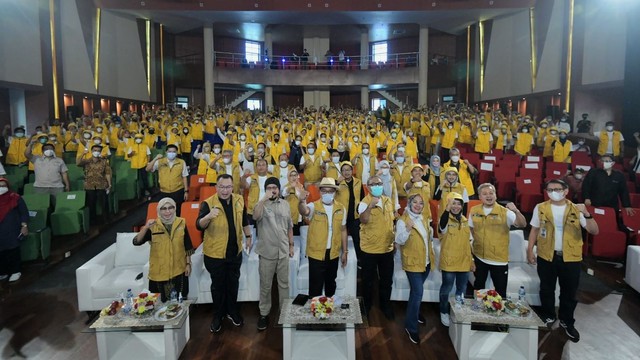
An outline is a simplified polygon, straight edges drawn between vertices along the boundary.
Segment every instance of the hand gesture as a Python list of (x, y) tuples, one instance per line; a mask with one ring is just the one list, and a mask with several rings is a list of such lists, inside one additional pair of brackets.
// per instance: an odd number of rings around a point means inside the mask
[(374, 197), (372, 197), (372, 199), (368, 206), (368, 208), (372, 208), (376, 206), (380, 200), (380, 198)]
[(347, 258), (348, 254), (347, 252), (343, 252), (342, 254), (341, 261), (341, 265), (344, 269), (346, 267), (347, 263)]
[(184, 198), (183, 196), (184, 200), (185, 201), (189, 200), (188, 199), (188, 195), (189, 197), (188, 192), (185, 191), (184, 194)]
[(470, 165), (469, 161), (466, 159), (461, 160), (464, 162), (462, 163), (465, 163), (468, 167)]
[(209, 215), (208, 213), (209, 219), (213, 219), (217, 217), (220, 213), (220, 209), (218, 208), (212, 208), (210, 211)]
[(308, 196), (308, 192), (302, 188), (297, 188), (295, 189), (296, 195), (299, 199), (300, 200), (306, 200)]
[(89, 153), (89, 149), (87, 148), (85, 148), (83, 152), (83, 154), (85, 154)]
[(149, 219), (146, 224), (146, 228), (147, 226), (148, 228), (152, 226), (156, 223), (156, 219)]
[(158, 160), (162, 158), (164, 156), (162, 154), (158, 154), (157, 156), (156, 154), (155, 160)]
[(412, 219), (408, 219), (405, 224), (407, 232), (410, 232), (411, 230), (415, 225), (415, 224)]
[(452, 203), (453, 205), (453, 200), (454, 200), (453, 198), (449, 198), (446, 205), (445, 209), (446, 211), (450, 211), (451, 209)]
[(585, 199), (584, 201), (584, 205), (587, 206), (591, 206), (591, 200), (589, 199)]
[(508, 202), (505, 207), (510, 210), (514, 212), (517, 212), (518, 210), (514, 203), (512, 202)]
[(189, 262), (187, 265), (186, 263), (185, 271), (184, 273), (186, 277), (190, 276), (192, 268), (191, 270), (191, 266), (192, 266)]
[(576, 208), (582, 213), (583, 213), (583, 214), (587, 212), (585, 204), (575, 204)]

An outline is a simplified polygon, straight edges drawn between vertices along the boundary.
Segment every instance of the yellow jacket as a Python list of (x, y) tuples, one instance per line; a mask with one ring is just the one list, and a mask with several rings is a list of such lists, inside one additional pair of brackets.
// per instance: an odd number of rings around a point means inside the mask
[(159, 219), (150, 228), (151, 234), (149, 266), (149, 279), (155, 281), (166, 281), (179, 275), (185, 273), (187, 251), (186, 253), (184, 240), (186, 229), (186, 223), (184, 218), (176, 217), (171, 227), (170, 234)]
[[(426, 268), (426, 259), (427, 249), (425, 245), (423, 237), (414, 226), (410, 232), (407, 241), (402, 245), (400, 247), (402, 263), (402, 267), (404, 271), (415, 272), (424, 272)], [(424, 215), (422, 219), (424, 228), (427, 232), (426, 236), (427, 238), (430, 266), (431, 271), (435, 269), (435, 253), (433, 249), (432, 240), (430, 231), (429, 220)], [(406, 224), (410, 217), (408, 212), (406, 212), (398, 219), (403, 221)], [(428, 205), (424, 208), (427, 209)]]
[[(314, 204), (314, 212), (309, 225), (306, 254), (309, 258), (317, 260), (324, 260), (329, 229), (328, 218), (324, 205), (321, 200), (317, 200)], [(344, 207), (341, 203), (334, 200), (332, 218), (332, 225), (331, 244), (330, 259), (334, 259), (339, 256), (342, 246), (342, 223), (346, 215)]]
[[(604, 131), (600, 132), (598, 148), (597, 152), (601, 156), (605, 154), (608, 146), (609, 137), (608, 132)], [(618, 131), (613, 131), (613, 141), (612, 139), (613, 155), (618, 157), (620, 153), (620, 149), (621, 133)]]
[[(361, 243), (361, 248), (363, 252), (374, 254), (388, 253), (393, 251), (393, 247), (394, 237), (393, 226), (395, 207), (392, 200), (388, 197), (383, 195), (380, 199), (382, 207), (377, 205), (371, 209), (370, 217), (367, 223), (361, 223), (360, 229)], [(369, 194), (361, 201), (368, 205), (372, 201), (373, 197)]]
[(470, 271), (472, 262), (470, 236), (470, 227), (469, 229), (467, 218), (462, 215), (459, 222), (454, 216), (450, 214), (447, 226), (446, 232), (440, 235), (439, 239), (441, 243), (439, 267), (441, 271), (458, 272), (466, 272)]
[(555, 142), (553, 150), (553, 161), (558, 162), (571, 163), (571, 157), (570, 157), (572, 145), (571, 141), (567, 139), (564, 145), (558, 140)]
[[(203, 232), (203, 254), (209, 257), (214, 258), (221, 259), (225, 258), (229, 234), (229, 229), (223, 206), (221, 204), (218, 196), (215, 195), (203, 201), (207, 203), (210, 209), (217, 208), (220, 210), (220, 215), (211, 220), (208, 227)], [(231, 200), (233, 204), (233, 219), (235, 227), (239, 255), (242, 250), (243, 228), (243, 219), (244, 201), (241, 195), (231, 194)]]
[(160, 191), (166, 193), (172, 193), (184, 189), (183, 177), (182, 176), (183, 168), (187, 166), (182, 159), (176, 158), (173, 163), (173, 166), (169, 166), (169, 161), (167, 158), (163, 158), (157, 161), (158, 167), (158, 179)]
[(7, 165), (18, 165), (27, 161), (27, 159), (24, 154), (28, 143), (28, 139), (24, 137), (23, 138), (11, 137), (11, 142), (7, 151), (7, 155), (6, 162)]

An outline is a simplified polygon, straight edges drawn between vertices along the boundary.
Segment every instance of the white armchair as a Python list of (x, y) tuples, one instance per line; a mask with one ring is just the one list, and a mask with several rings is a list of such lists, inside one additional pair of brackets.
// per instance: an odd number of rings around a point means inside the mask
[(625, 281), (634, 289), (640, 293), (640, 246), (632, 245), (633, 246), (628, 246), (626, 266)]
[[(437, 239), (434, 239), (433, 244), (435, 259), (434, 270), (431, 270), (427, 279), (424, 284), (424, 290), (422, 300), (422, 302), (439, 302), (439, 293), (442, 282), (442, 275), (439, 269), (440, 243)], [(396, 301), (407, 301), (409, 297), (410, 289), (409, 283), (405, 272), (402, 268), (401, 255), (399, 249), (394, 256), (394, 267), (393, 282), (391, 296), (391, 300)], [(455, 290), (455, 285), (452, 291), (452, 294)]]
[[(148, 281), (148, 263), (150, 246), (146, 244), (141, 246), (133, 246), (132, 241), (137, 233), (118, 233), (116, 242), (88, 261), (76, 270), (78, 305), (80, 311), (95, 311), (100, 310), (119, 297), (119, 295), (129, 289), (136, 293), (147, 287)], [(142, 273), (142, 278), (135, 279)]]

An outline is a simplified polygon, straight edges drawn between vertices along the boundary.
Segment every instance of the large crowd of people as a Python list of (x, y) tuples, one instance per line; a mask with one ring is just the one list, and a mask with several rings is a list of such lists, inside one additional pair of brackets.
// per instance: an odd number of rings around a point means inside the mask
[[(573, 319), (581, 253), (581, 226), (591, 233), (599, 231), (585, 205), (573, 203), (583, 199), (586, 205), (618, 207), (618, 198), (626, 210), (632, 212), (624, 175), (612, 167), (624, 154), (623, 136), (609, 122), (596, 136), (602, 169), (570, 171), (573, 152), (591, 152), (582, 137), (573, 145), (567, 117), (535, 119), (515, 112), (486, 111), (460, 106), (437, 106), (430, 108), (399, 111), (316, 108), (285, 109), (263, 113), (215, 108), (174, 109), (162, 107), (137, 113), (98, 113), (64, 124), (57, 121), (37, 127), (30, 137), (23, 126), (3, 131), (7, 142), (5, 168), (28, 166), (35, 176), (34, 188), (38, 193), (53, 194), (71, 190), (64, 158), (70, 158), (85, 171), (84, 187), (93, 219), (99, 204), (107, 204), (106, 196), (112, 189), (110, 161), (118, 157), (138, 173), (145, 197), (154, 195), (158, 201), (158, 218), (145, 223), (133, 244), (151, 243), (150, 288), (166, 297), (175, 289), (187, 296), (192, 248), (180, 212), (181, 204), (189, 198), (189, 176), (203, 175), (207, 184), (216, 186), (217, 194), (202, 200), (196, 226), (203, 234), (204, 265), (211, 276), (214, 313), (210, 331), (218, 333), (226, 316), (238, 327), (244, 323), (236, 301), (243, 252), (252, 249), (251, 227), (257, 227), (260, 280), (259, 330), (267, 329), (273, 277), (277, 278), (281, 302), (288, 293), (288, 257), (293, 256), (293, 238), (304, 223), (309, 225), (306, 253), (309, 260), (309, 295), (335, 295), (337, 267), (347, 265), (348, 239), (352, 239), (361, 271), (364, 312), (369, 313), (374, 305), (374, 288), (378, 288), (379, 308), (388, 319), (395, 317), (390, 304), (395, 251), (399, 251), (411, 289), (406, 314), (405, 328), (412, 343), (420, 342), (419, 325), (425, 321), (420, 312), (423, 284), (436, 265), (433, 242), (441, 242), (439, 265), (443, 275), (440, 302), (441, 323), (449, 326), (448, 295), (455, 283), (455, 294), (464, 295), (470, 270), (475, 272), (474, 289), (482, 289), (489, 274), (498, 293), (506, 297), (510, 227), (525, 228), (527, 221), (514, 202), (497, 203), (496, 188), (490, 183), (477, 184), (479, 169), (466, 159), (460, 149), (487, 155), (497, 150), (522, 156), (538, 154), (554, 162), (567, 163), (567, 177), (549, 181), (544, 188), (550, 199), (538, 205), (532, 214), (528, 261), (538, 264), (545, 321), (551, 325), (556, 318), (553, 303), (555, 278), (561, 277), (560, 321), (572, 341), (580, 340)], [(0, 279), (20, 272), (15, 260), (19, 237), (27, 234), (23, 203), (5, 178), (0, 178), (0, 227), (15, 236), (0, 243)], [(146, 181), (150, 172), (156, 173), (158, 190)], [(479, 199), (479, 204), (467, 210), (469, 199)], [(437, 213), (431, 213), (430, 201), (438, 201)], [(567, 212), (581, 221), (567, 223)], [(308, 198), (316, 188), (320, 195), (315, 199)], [(108, 221), (108, 208), (100, 209)], [(537, 258), (531, 249), (537, 243)]]

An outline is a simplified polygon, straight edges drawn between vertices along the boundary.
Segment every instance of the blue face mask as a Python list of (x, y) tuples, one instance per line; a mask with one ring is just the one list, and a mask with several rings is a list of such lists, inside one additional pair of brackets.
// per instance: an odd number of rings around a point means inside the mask
[(174, 160), (176, 158), (177, 154), (176, 152), (168, 152), (166, 155), (169, 160)]
[(325, 204), (330, 204), (333, 202), (335, 194), (322, 194), (321, 196), (322, 198), (322, 202)]
[(379, 185), (375, 185), (370, 187), (370, 191), (373, 197), (380, 197), (383, 193), (383, 186)]

